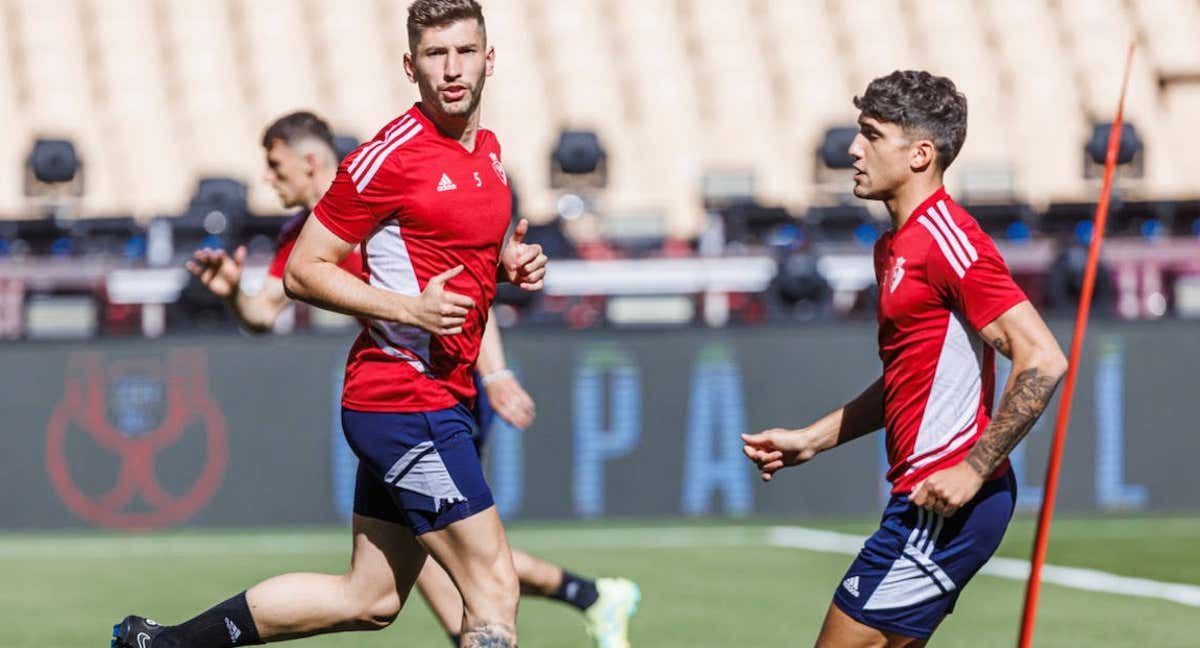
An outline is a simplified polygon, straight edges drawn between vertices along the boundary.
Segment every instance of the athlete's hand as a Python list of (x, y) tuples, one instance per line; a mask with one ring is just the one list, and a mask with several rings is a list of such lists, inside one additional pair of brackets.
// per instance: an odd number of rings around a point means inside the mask
[(908, 498), (914, 505), (947, 517), (954, 515), (960, 508), (973, 499), (984, 483), (984, 479), (965, 461), (954, 466), (941, 470), (930, 475), (916, 486)]
[(490, 381), (485, 387), (488, 397), (499, 416), (517, 428), (523, 430), (533, 423), (535, 415), (535, 407), (533, 399), (523, 388), (515, 376), (502, 376)]
[(528, 229), (528, 221), (521, 218), (503, 249), (501, 256), (501, 264), (509, 282), (527, 291), (536, 291), (542, 288), (548, 260), (540, 245), (524, 243), (524, 238)]
[(445, 285), (449, 280), (463, 271), (465, 267), (461, 264), (430, 279), (417, 301), (415, 312), (410, 315), (417, 326), (436, 335), (453, 335), (461, 333), (470, 309), (474, 308), (474, 302), (470, 297), (446, 290)]
[(757, 467), (761, 472), (761, 480), (770, 481), (774, 473), (785, 467), (802, 464), (813, 458), (821, 449), (807, 429), (790, 430), (775, 428), (755, 434), (742, 434), (740, 438), (744, 441), (743, 452)]
[(185, 264), (188, 271), (195, 276), (215, 295), (223, 299), (228, 299), (236, 294), (242, 276), (247, 250), (246, 246), (239, 246), (231, 258), (224, 250), (214, 249), (200, 249), (195, 252), (193, 258)]

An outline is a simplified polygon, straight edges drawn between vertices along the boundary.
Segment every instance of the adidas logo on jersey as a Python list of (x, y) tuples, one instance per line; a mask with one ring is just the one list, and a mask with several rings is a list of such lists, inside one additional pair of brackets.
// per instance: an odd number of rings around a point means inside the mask
[(859, 576), (852, 576), (843, 581), (842, 585), (850, 594), (856, 598), (860, 596), (859, 589)]
[(453, 181), (449, 177), (446, 173), (443, 173), (437, 187), (437, 191), (440, 192), (448, 191), (457, 189), (457, 187)]

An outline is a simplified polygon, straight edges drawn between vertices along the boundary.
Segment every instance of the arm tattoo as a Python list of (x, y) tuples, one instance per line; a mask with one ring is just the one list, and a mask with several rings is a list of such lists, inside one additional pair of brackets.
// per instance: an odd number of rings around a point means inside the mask
[(460, 646), (464, 648), (517, 648), (515, 628), (502, 624), (494, 624), (482, 623), (467, 629), (461, 636)]
[(999, 409), (966, 458), (967, 463), (985, 480), (1000, 464), (1020, 441), (1044, 411), (1058, 384), (1058, 379), (1040, 374), (1037, 368), (1031, 368), (1023, 371), (1015, 378), (1012, 385), (1005, 393)]

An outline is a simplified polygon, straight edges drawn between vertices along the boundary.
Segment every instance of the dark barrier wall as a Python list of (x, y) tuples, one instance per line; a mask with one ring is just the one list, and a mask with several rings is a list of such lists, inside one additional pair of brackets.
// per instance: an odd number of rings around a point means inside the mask
[[(78, 344), (25, 344), (0, 347), (0, 413), (3, 420), (0, 522), (6, 528), (108, 527), (153, 528), (179, 525), (306, 524), (336, 522), (348, 515), (355, 463), (340, 437), (336, 401), (348, 337), (250, 338), (225, 336)], [(537, 423), (523, 434), (501, 424), (493, 427), (487, 463), (498, 505), (507, 518), (780, 514), (860, 515), (877, 513), (884, 488), (881, 434), (833, 451), (762, 485), (740, 453), (739, 432), (803, 425), (854, 396), (880, 373), (871, 324), (833, 326), (608, 334), (514, 331), (506, 337), (511, 363), (539, 404)], [(1197, 408), (1200, 326), (1183, 322), (1093, 326), (1085, 348), (1062, 477), (1059, 505), (1065, 510), (1199, 509), (1191, 467), (1200, 453)], [(1024, 507), (1037, 506), (1055, 411), (1049, 411), (1014, 457)], [(1070, 329), (1056, 327), (1065, 348)]]

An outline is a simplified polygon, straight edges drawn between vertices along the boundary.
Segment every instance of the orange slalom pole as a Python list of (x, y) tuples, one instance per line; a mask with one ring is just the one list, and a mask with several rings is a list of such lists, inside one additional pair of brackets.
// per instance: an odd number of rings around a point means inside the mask
[(1129, 47), (1120, 97), (1115, 118), (1110, 129), (1102, 186), (1094, 218), (1094, 224), (1070, 352), (1068, 369), (1063, 388), (1044, 486), (1044, 498), (1040, 512), (1031, 563), (1031, 571), (1027, 583), (1019, 648), (1030, 648), (1035, 625), (1041, 572), (1045, 559), (1071, 405), (1078, 372), (1078, 366), (1088, 318), (1101, 246), (1106, 224), (1111, 189), (1121, 136), (1124, 104), (1135, 46), (1132, 42)]

